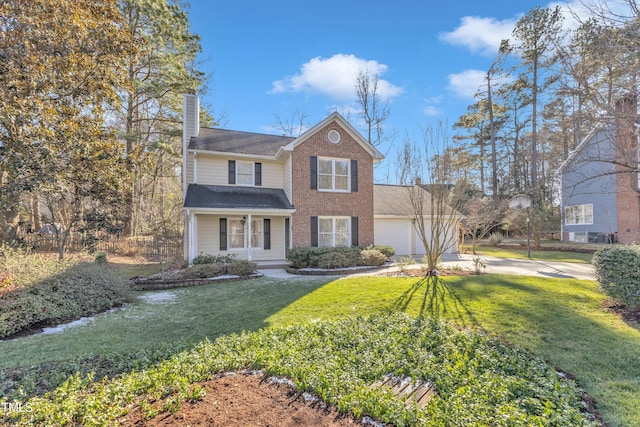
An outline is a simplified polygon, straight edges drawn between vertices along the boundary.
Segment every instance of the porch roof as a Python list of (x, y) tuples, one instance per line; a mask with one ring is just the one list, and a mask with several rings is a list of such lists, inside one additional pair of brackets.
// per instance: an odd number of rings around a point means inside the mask
[(189, 184), (184, 203), (185, 208), (233, 209), (239, 209), (290, 210), (294, 209), (283, 190), (271, 188), (231, 186), (207, 185)]

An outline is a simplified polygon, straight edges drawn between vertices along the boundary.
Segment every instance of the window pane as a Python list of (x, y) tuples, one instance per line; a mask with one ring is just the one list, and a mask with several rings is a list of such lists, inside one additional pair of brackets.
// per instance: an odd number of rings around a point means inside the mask
[(340, 176), (336, 176), (335, 179), (335, 189), (338, 190), (348, 190), (348, 178), (346, 177)]
[(348, 231), (348, 224), (349, 220), (344, 218), (338, 218), (335, 220), (336, 224), (336, 233), (347, 233)]
[(593, 222), (593, 205), (589, 204), (590, 205), (585, 205), (585, 216), (584, 214), (585, 219), (585, 223), (590, 224), (594, 223)]
[(249, 162), (237, 162), (238, 166), (238, 172), (242, 174), (253, 174), (253, 170), (254, 166), (253, 163)]
[(319, 175), (319, 181), (318, 183), (319, 189), (332, 189), (332, 177), (329, 175)]
[(347, 176), (348, 174), (348, 162), (346, 161), (337, 161), (336, 159), (335, 164), (335, 174), (338, 175), (342, 175)]
[(349, 246), (349, 238), (348, 234), (342, 233), (337, 233), (335, 236), (336, 246)]
[(320, 159), (319, 162), (319, 173), (323, 174), (327, 174), (331, 175), (332, 173), (332, 161), (330, 160), (324, 160)]
[(251, 223), (252, 227), (251, 242), (251, 248), (263, 248), (263, 235), (262, 231), (263, 219), (254, 219)]
[(236, 181), (237, 184), (252, 185), (254, 184), (253, 179), (253, 175), (250, 175), (238, 174)]
[(333, 231), (333, 224), (332, 219), (328, 218), (320, 218), (319, 221), (319, 232), (322, 233), (332, 233)]
[(239, 220), (230, 220), (230, 248), (244, 248), (244, 234), (242, 222)]
[(318, 243), (320, 247), (329, 247), (333, 246), (332, 238), (332, 234), (320, 234), (319, 237), (319, 241)]

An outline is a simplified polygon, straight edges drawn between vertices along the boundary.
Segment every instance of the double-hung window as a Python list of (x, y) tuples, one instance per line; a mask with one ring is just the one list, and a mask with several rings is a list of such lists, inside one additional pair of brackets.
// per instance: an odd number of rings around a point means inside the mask
[(351, 217), (318, 217), (318, 246), (330, 247), (343, 246), (350, 246), (350, 229)]
[(350, 161), (346, 159), (324, 158), (318, 158), (318, 189), (328, 191), (349, 191), (350, 173)]
[(228, 184), (232, 185), (249, 186), (262, 186), (262, 163), (257, 162), (229, 160), (228, 163)]
[(251, 222), (251, 233), (247, 242), (248, 225), (245, 220), (237, 219), (231, 219), (229, 222), (229, 247), (232, 249), (242, 249), (247, 247), (247, 243), (249, 243), (253, 249), (263, 248), (263, 219), (253, 219)]
[(574, 225), (593, 224), (593, 204), (582, 204), (584, 205), (567, 206), (565, 209), (565, 225)]

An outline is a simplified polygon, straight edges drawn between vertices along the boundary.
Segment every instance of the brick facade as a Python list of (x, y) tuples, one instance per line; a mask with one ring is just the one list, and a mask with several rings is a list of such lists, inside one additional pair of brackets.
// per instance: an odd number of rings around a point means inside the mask
[[(373, 157), (334, 120), (295, 147), (292, 153), (292, 203), (297, 211), (292, 216), (292, 247), (311, 246), (311, 216), (341, 216), (358, 217), (358, 243), (362, 245), (372, 244), (374, 240), (373, 205)], [(311, 181), (310, 160), (311, 156), (349, 159), (358, 161), (358, 191), (346, 193), (311, 190)], [(341, 140), (336, 145), (330, 142), (327, 135), (330, 130), (337, 130), (341, 135)]]
[(616, 172), (616, 189), (618, 224), (618, 243), (640, 243), (640, 194), (638, 185), (637, 158), (638, 140), (633, 123), (637, 116), (637, 107), (635, 99), (625, 99), (618, 102), (617, 107), (617, 123), (616, 146), (617, 151)]

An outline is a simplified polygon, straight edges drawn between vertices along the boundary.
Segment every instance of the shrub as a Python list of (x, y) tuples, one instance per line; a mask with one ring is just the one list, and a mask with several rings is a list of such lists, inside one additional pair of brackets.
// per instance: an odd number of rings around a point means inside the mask
[(502, 237), (500, 234), (496, 233), (492, 233), (489, 237), (488, 240), (488, 244), (491, 246), (497, 247), (502, 241)]
[(241, 276), (246, 276), (250, 275), (254, 273), (257, 267), (257, 265), (253, 262), (246, 260), (236, 259), (227, 265), (226, 270), (227, 274)]
[(196, 257), (192, 260), (193, 265), (210, 264), (219, 263), (224, 264), (228, 264), (237, 259), (235, 254), (219, 255), (201, 254)]
[(349, 260), (346, 254), (335, 251), (329, 251), (320, 256), (317, 267), (325, 269), (336, 269), (345, 268), (350, 266)]
[(315, 266), (317, 266), (317, 262), (319, 257), (323, 254), (326, 248), (316, 247), (297, 247), (289, 250), (287, 255), (287, 259), (291, 262), (291, 266), (295, 268), (305, 268)]
[(95, 263), (100, 264), (106, 264), (107, 262), (107, 253), (103, 251), (102, 251), (95, 253)]
[(640, 245), (614, 245), (612, 246), (606, 246), (597, 250), (594, 255), (592, 261), (595, 268), (596, 278), (602, 291), (607, 295), (630, 308), (634, 310), (640, 308)]
[(380, 266), (384, 264), (387, 258), (387, 256), (380, 251), (376, 249), (366, 249), (361, 252), (361, 257), (365, 265), (372, 266)]
[[(10, 336), (18, 332), (39, 326), (57, 324), (102, 312), (131, 300), (131, 295), (128, 282), (114, 274), (110, 269), (101, 268), (93, 263), (68, 263), (63, 271), (55, 270), (46, 277), (40, 277), (39, 281), (25, 285), (17, 286), (11, 290), (0, 294), (0, 338)], [(40, 258), (27, 256), (21, 259), (23, 264), (29, 264), (33, 262), (38, 266), (42, 266)], [(25, 271), (30, 271), (34, 266), (22, 268), (17, 276), (21, 276)], [(24, 277), (19, 282), (24, 283)]]
[(332, 269), (363, 265), (361, 254), (362, 247), (298, 247), (290, 250), (286, 258), (291, 262), (291, 266), (295, 268), (319, 268)]
[(186, 269), (183, 274), (183, 278), (188, 279), (198, 279), (209, 278), (225, 274), (226, 270), (226, 265), (221, 263), (208, 263), (204, 264), (194, 265)]
[(385, 255), (386, 258), (390, 258), (394, 256), (396, 252), (395, 251), (391, 246), (385, 245), (372, 245), (366, 248), (369, 249), (373, 249), (378, 251)]

